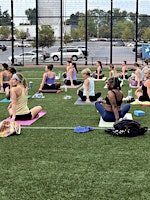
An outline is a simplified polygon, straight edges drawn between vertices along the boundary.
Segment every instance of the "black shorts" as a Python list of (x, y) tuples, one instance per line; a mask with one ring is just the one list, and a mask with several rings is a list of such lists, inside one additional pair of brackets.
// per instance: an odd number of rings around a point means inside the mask
[(150, 101), (150, 100), (147, 96), (143, 96), (143, 95), (139, 97), (139, 101)]
[(32, 118), (31, 111), (30, 113), (22, 115), (16, 115), (15, 121), (16, 120), (31, 120)]

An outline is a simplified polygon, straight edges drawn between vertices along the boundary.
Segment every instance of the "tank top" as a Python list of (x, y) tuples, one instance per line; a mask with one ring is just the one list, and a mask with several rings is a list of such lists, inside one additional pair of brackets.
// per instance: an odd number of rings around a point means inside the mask
[[(75, 68), (73, 68), (73, 74), (72, 78), (73, 80), (77, 80), (77, 73)], [(67, 76), (67, 80), (70, 80), (70, 73), (68, 71)]]
[(23, 90), (22, 93), (17, 99), (16, 111), (16, 115), (21, 115), (28, 114), (30, 111), (27, 105), (27, 103), (28, 99), (26, 94), (25, 94)]
[[(94, 79), (91, 77), (87, 78), (89, 81), (89, 96), (95, 96), (94, 83)], [(83, 85), (83, 96), (86, 96), (86, 90), (84, 82)]]
[(143, 96), (147, 97), (148, 100), (149, 98), (147, 91), (147, 88), (144, 84), (142, 87), (143, 92)]
[(10, 77), (6, 75), (3, 76), (3, 81), (10, 81)]
[[(114, 93), (117, 105), (117, 106), (121, 106), (122, 102), (122, 98), (119, 102), (117, 99), (116, 93), (112, 90), (113, 94)], [(106, 95), (105, 101), (106, 99), (106, 104), (111, 105), (111, 104), (108, 97)]]
[(46, 75), (46, 79), (45, 84), (54, 84), (55, 80), (55, 75), (51, 78), (48, 77), (48, 72)]

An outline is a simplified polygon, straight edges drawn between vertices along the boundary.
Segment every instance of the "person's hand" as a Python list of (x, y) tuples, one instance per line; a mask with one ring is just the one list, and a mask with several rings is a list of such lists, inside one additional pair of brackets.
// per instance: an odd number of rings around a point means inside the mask
[(72, 87), (74, 87), (74, 84), (71, 84)]
[(86, 100), (86, 103), (91, 103), (90, 99), (88, 97)]
[(77, 96), (79, 92), (79, 91), (78, 89), (77, 92)]
[(2, 86), (0, 91), (3, 92), (4, 92), (4, 88)]

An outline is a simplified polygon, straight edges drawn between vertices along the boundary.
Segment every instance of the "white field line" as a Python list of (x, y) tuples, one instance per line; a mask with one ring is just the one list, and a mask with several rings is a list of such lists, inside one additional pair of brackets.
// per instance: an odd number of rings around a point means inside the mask
[[(21, 129), (51, 129), (55, 130), (53, 129), (58, 130), (74, 130), (75, 127), (35, 127), (25, 126), (21, 126)], [(91, 127), (95, 130), (104, 130), (105, 128), (108, 129), (108, 127)], [(150, 131), (150, 128), (148, 128), (148, 131)]]
[[(69, 130), (74, 130), (75, 127), (35, 127), (25, 126), (21, 126), (22, 129), (53, 129), (60, 130), (64, 129)], [(91, 127), (97, 130), (102, 129), (103, 129), (105, 128), (97, 127)]]

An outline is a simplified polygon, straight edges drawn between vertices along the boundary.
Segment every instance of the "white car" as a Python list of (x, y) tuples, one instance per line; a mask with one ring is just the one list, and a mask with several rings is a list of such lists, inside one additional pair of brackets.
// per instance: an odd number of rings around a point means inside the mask
[(135, 46), (135, 42), (131, 42), (127, 44), (127, 47), (134, 47)]
[[(64, 59), (68, 59), (72, 57), (72, 60), (75, 61), (76, 61), (81, 58), (85, 58), (84, 57), (82, 50), (79, 48), (73, 48), (75, 47), (71, 48), (65, 48), (65, 46), (62, 50), (63, 56)], [(59, 51), (51, 53), (50, 56), (53, 60), (53, 61), (57, 61), (60, 60), (61, 55), (61, 51), (59, 49)]]
[[(63, 50), (65, 48), (70, 48), (68, 49), (73, 48), (80, 48), (84, 56), (86, 56), (86, 47), (84, 46), (63, 46)], [(87, 57), (89, 54), (89, 48), (87, 48)], [(59, 52), (61, 49), (61, 47), (59, 47), (58, 50)]]
[[(22, 53), (18, 55), (14, 55), (14, 63), (22, 63), (23, 61), (26, 62), (35, 62), (36, 60), (36, 54), (32, 52), (26, 52)], [(39, 54), (38, 57), (39, 55), (39, 61), (43, 61), (43, 55)], [(12, 56), (11, 56), (9, 57), (8, 58), (9, 62), (12, 62)]]
[(26, 42), (21, 43), (23, 42), (16, 42), (14, 45), (14, 46), (19, 47), (31, 47), (31, 44)]
[(98, 41), (98, 38), (90, 38), (90, 41), (93, 42)]

